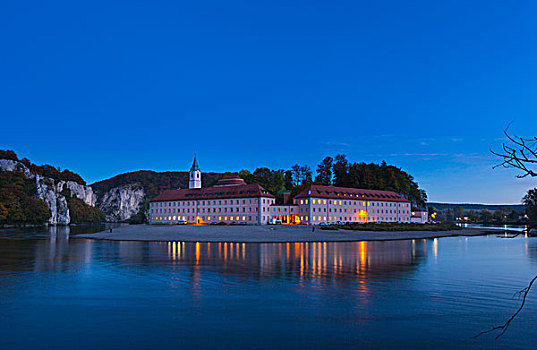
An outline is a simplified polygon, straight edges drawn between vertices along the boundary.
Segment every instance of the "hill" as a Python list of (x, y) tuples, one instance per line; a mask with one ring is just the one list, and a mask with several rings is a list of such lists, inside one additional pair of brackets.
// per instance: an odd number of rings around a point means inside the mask
[(455, 207), (461, 207), (467, 210), (475, 210), (477, 211), (486, 209), (490, 211), (501, 210), (499, 209), (508, 210), (513, 210), (518, 212), (523, 211), (527, 208), (523, 205), (505, 204), (498, 204), (492, 205), (486, 204), (464, 203), (449, 203), (429, 202), (427, 206), (432, 207), (438, 210), (452, 209)]
[[(188, 172), (158, 172), (146, 170), (142, 170), (133, 172), (121, 174), (108, 179), (97, 182), (90, 185), (99, 197), (113, 188), (130, 184), (140, 184), (144, 190), (147, 200), (155, 197), (165, 190), (183, 188), (188, 188)], [(203, 173), (203, 187), (208, 187), (214, 185), (223, 175), (223, 173)]]

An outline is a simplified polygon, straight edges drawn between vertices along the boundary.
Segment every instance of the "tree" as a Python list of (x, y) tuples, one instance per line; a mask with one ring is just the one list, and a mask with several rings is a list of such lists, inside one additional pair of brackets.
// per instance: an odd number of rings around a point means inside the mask
[(318, 164), (317, 169), (317, 174), (318, 174), (315, 178), (315, 183), (327, 186), (331, 185), (332, 181), (332, 172), (333, 158), (329, 156), (327, 156)]
[(286, 189), (291, 190), (294, 188), (293, 181), (293, 174), (291, 170), (286, 170), (284, 173), (284, 181), (285, 185), (284, 185)]
[[(490, 151), (495, 155), (501, 158), (502, 162), (495, 167), (501, 166), (509, 168), (515, 168), (521, 170), (522, 174), (517, 175), (518, 178), (523, 178), (528, 176), (537, 177), (537, 172), (530, 167), (537, 165), (537, 137), (529, 138), (524, 138), (511, 136), (507, 133), (508, 128), (503, 132), (512, 145), (502, 144), (502, 152)], [(515, 313), (503, 324), (477, 334), (476, 337), (497, 330), (501, 330), (496, 339), (502, 336), (506, 331), (511, 323), (522, 310), (526, 302), (526, 298), (537, 278), (536, 275), (529, 283), (527, 287), (517, 293), (523, 298), (521, 304)], [(533, 215), (533, 220), (537, 219), (536, 211), (537, 203), (537, 187), (528, 191), (528, 193), (523, 197), (522, 201), (527, 207), (528, 216)]]
[(4, 221), (6, 220), (8, 216), (8, 212), (5, 206), (1, 203), (0, 204), (0, 221)]
[(470, 209), (472, 210), (469, 210), (468, 215), (470, 221), (475, 221), (477, 217), (476, 213), (474, 209)]
[(343, 154), (339, 154), (335, 156), (335, 161), (333, 165), (332, 170), (334, 178), (334, 185), (341, 187), (349, 187), (350, 183), (348, 175), (349, 171), (349, 165), (345, 155)]
[(490, 222), (492, 219), (492, 213), (487, 209), (482, 209), (480, 213), (480, 221), (484, 222), (485, 223)]
[(455, 220), (459, 220), (463, 218), (464, 214), (464, 208), (460, 206), (457, 206), (453, 208), (453, 215), (454, 213)]
[(533, 188), (535, 189), (530, 189), (527, 193), (522, 199), (522, 203), (527, 206), (526, 210), (526, 214), (527, 214), (531, 221), (537, 221), (537, 188)]
[(523, 172), (516, 177), (523, 178), (528, 176), (537, 177), (537, 170), (532, 168), (537, 166), (537, 137), (527, 138), (512, 136), (508, 133), (508, 128), (504, 130), (504, 134), (508, 139), (510, 144), (502, 143), (502, 151), (498, 152), (491, 150), (493, 154), (501, 158), (502, 162), (494, 167), (516, 168)]
[(452, 210), (448, 208), (446, 215), (446, 220), (449, 221), (453, 221), (454, 219), (454, 215)]
[(305, 184), (303, 183), (311, 184), (312, 182), (312, 174), (311, 169), (308, 165), (304, 165), (300, 167), (300, 171), (302, 182), (300, 183)]
[(296, 164), (291, 167), (291, 171), (292, 179), (294, 186), (296, 186), (300, 185), (301, 181), (301, 176), (300, 165), (298, 164)]
[(504, 218), (504, 214), (502, 210), (498, 209), (494, 211), (493, 216), (493, 220), (497, 222), (502, 222)]

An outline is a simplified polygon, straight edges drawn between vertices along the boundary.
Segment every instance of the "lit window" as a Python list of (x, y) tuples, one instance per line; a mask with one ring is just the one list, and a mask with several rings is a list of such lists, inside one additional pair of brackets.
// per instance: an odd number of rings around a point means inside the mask
[(303, 200), (300, 200), (300, 204), (303, 204)]
[(312, 204), (315, 204), (315, 199), (313, 199), (312, 202)]
[(316, 221), (316, 217), (313, 217), (313, 221)]
[(323, 204), (326, 204), (326, 200), (325, 201), (324, 199)]
[(244, 221), (246, 220), (244, 215), (242, 218), (243, 222)]

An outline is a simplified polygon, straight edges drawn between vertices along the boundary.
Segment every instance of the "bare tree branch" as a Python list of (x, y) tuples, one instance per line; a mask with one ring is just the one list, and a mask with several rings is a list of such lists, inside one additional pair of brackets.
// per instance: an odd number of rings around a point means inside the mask
[(537, 163), (537, 137), (525, 138), (510, 135), (508, 132), (510, 125), (504, 130), (504, 134), (507, 138), (514, 146), (502, 144), (502, 152), (497, 152), (491, 149), (490, 152), (495, 155), (501, 158), (502, 162), (494, 166), (493, 168), (503, 167), (508, 168), (515, 168), (521, 170), (524, 172), (516, 177), (523, 178), (528, 176), (537, 177), (537, 171), (529, 167)]
[(522, 302), (520, 306), (516, 312), (502, 325), (494, 327), (488, 330), (481, 332), (473, 337), (476, 338), (480, 336), (497, 330), (502, 330), (496, 337), (497, 340), (500, 337), (506, 332), (508, 328), (511, 323), (522, 310), (526, 302), (526, 298), (534, 283), (537, 279), (536, 275), (530, 282), (528, 286), (515, 294), (523, 297)]

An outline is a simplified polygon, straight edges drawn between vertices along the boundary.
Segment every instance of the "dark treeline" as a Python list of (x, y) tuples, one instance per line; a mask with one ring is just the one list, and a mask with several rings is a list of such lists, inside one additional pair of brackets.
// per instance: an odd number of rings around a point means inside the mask
[(309, 166), (296, 164), (289, 169), (272, 170), (268, 168), (258, 168), (252, 173), (247, 170), (242, 170), (239, 174), (248, 183), (258, 183), (277, 196), (277, 200), (281, 202), (284, 191), (290, 191), (291, 198), (307, 186), (312, 184), (331, 186), (394, 191), (406, 197), (418, 206), (424, 206), (427, 199), (426, 192), (420, 189), (412, 176), (399, 168), (387, 164), (383, 160), (382, 164), (349, 162), (345, 155), (339, 154), (335, 158), (325, 157), (317, 166), (315, 178)]
[(522, 201), (525, 206), (520, 208), (516, 207), (518, 210), (508, 206), (504, 207), (500, 207), (494, 210), (485, 209), (469, 209), (462, 206), (446, 207), (441, 207), (434, 204), (429, 206), (430, 212), (435, 220), (440, 221), (450, 221), (474, 223), (510, 224), (528, 224), (537, 222), (537, 189), (531, 189), (524, 197)]

